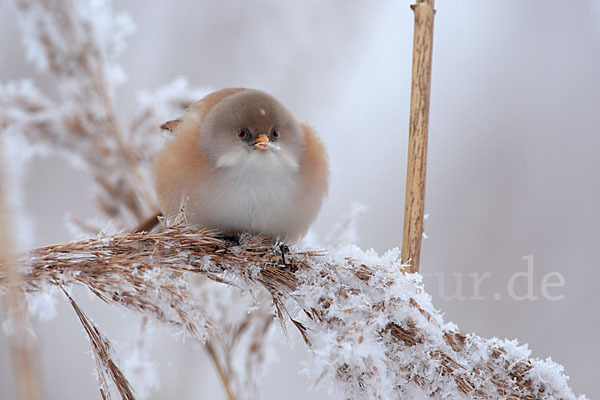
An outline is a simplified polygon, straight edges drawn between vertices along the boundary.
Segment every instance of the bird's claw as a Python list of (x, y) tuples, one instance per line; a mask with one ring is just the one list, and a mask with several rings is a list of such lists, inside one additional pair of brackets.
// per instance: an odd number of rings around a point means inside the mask
[(286, 262), (285, 255), (286, 252), (290, 253), (289, 252), (289, 247), (283, 243), (280, 243), (279, 247), (281, 254), (283, 264), (286, 268), (288, 266)]

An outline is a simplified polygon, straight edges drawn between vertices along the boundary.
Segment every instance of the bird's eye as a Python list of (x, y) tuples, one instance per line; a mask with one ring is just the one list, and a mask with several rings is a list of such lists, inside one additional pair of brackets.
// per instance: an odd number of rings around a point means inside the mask
[(272, 135), (273, 138), (278, 138), (279, 136), (279, 132), (277, 130), (273, 130)]
[(247, 137), (247, 135), (248, 135), (246, 130), (239, 130), (238, 133), (238, 137), (241, 139), (243, 139)]

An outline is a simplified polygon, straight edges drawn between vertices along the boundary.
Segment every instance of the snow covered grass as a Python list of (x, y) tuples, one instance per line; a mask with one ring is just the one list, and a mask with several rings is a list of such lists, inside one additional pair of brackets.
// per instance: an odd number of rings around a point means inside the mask
[[(246, 235), (234, 242), (213, 231), (195, 231), (185, 226), (174, 226), (161, 233), (137, 233), (119, 236), (97, 238), (35, 249), (20, 261), (31, 269), (25, 277), (25, 291), (35, 291), (48, 284), (66, 288), (75, 283), (84, 285), (105, 302), (122, 306), (163, 322), (200, 341), (205, 341), (213, 328), (200, 296), (207, 296), (192, 283), (198, 275), (254, 294), (255, 308), (229, 310), (254, 313), (268, 302), (283, 327), (290, 325), (298, 329), (314, 356), (312, 364), (306, 371), (317, 380), (327, 382), (333, 398), (372, 399), (417, 398), (421, 396), (433, 398), (575, 399), (560, 366), (549, 360), (530, 359), (530, 350), (514, 341), (486, 339), (459, 331), (454, 324), (445, 324), (423, 288), (419, 274), (405, 274), (397, 250), (391, 251), (382, 256), (350, 246), (332, 252), (293, 249), (283, 260), (279, 247), (268, 238)], [(104, 355), (103, 346), (93, 346), (103, 366), (118, 388), (127, 388), (119, 374), (109, 373), (115, 360)], [(265, 311), (260, 318), (267, 327), (272, 314)], [(265, 289), (271, 300), (263, 296)]]

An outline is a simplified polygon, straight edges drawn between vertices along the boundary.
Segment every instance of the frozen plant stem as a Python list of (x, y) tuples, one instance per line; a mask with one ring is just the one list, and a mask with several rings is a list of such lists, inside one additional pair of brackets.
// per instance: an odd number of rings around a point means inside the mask
[(97, 367), (97, 375), (99, 383), (99, 389), (103, 400), (111, 400), (109, 384), (109, 379), (114, 384), (123, 400), (135, 400), (133, 389), (111, 356), (112, 350), (109, 340), (105, 337), (85, 314), (65, 289), (61, 285), (61, 289), (76, 313), (90, 341)]
[(409, 135), (404, 220), (402, 248), (402, 261), (410, 264), (409, 272), (419, 272), (421, 242), (424, 229), (424, 211), (427, 147), (427, 140), (429, 120), (431, 73), (434, 12), (434, 0), (420, 0), (415, 4), (411, 6), (415, 14), (415, 21), (413, 51), (412, 78), (409, 130)]
[(2, 262), (0, 270), (5, 275), (6, 289), (3, 297), (6, 316), (9, 326), (9, 335), (14, 377), (18, 398), (22, 400), (36, 400), (41, 398), (41, 386), (38, 377), (38, 363), (33, 331), (30, 323), (26, 298), (21, 288), (23, 281), (21, 272), (17, 268), (10, 231), (11, 224), (7, 202), (7, 183), (5, 179), (3, 154), (0, 150), (0, 258)]

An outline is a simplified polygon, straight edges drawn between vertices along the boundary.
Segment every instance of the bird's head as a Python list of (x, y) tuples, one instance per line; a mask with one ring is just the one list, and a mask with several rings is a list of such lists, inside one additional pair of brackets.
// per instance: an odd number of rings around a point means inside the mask
[(268, 162), (281, 164), (281, 168), (287, 168), (298, 170), (300, 158), (303, 152), (305, 143), (302, 129), (290, 111), (272, 96), (257, 90), (244, 90), (227, 97), (215, 105), (204, 117), (200, 131), (202, 146), (212, 159), (217, 167), (230, 168), (241, 166), (250, 160), (257, 163)]

